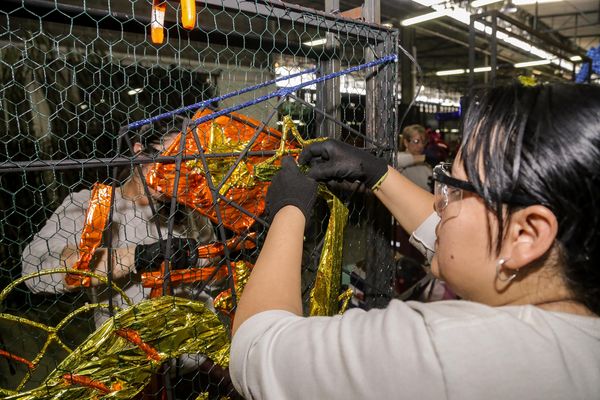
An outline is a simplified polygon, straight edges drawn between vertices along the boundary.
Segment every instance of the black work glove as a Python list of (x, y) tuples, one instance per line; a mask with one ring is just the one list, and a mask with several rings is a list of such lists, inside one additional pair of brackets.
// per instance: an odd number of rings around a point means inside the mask
[(273, 178), (266, 197), (266, 206), (267, 218), (272, 221), (278, 211), (285, 206), (290, 205), (295, 206), (301, 210), (307, 221), (309, 218), (316, 200), (317, 189), (318, 183), (301, 172), (293, 158), (289, 156), (282, 158), (281, 169)]
[(358, 181), (362, 182), (369, 188), (373, 188), (387, 172), (388, 166), (386, 161), (370, 154), (363, 150), (337, 140), (330, 139), (326, 141), (314, 143), (304, 148), (299, 158), (299, 163), (309, 165), (310, 169), (308, 176), (316, 180), (321, 181), (337, 180)]
[[(163, 239), (153, 243), (137, 245), (135, 249), (135, 268), (137, 272), (153, 271), (158, 270), (165, 258), (167, 247), (167, 240)], [(197, 243), (195, 239), (181, 238), (171, 238), (171, 249), (169, 258), (171, 261), (171, 269), (185, 269), (195, 267), (198, 260), (197, 247)]]

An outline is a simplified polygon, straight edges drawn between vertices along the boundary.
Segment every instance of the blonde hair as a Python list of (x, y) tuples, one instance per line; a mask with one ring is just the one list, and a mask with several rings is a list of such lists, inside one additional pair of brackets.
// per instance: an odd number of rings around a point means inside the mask
[(413, 133), (418, 133), (422, 138), (426, 139), (426, 132), (425, 128), (421, 125), (417, 124), (412, 124), (414, 125), (409, 125), (405, 127), (402, 131), (401, 138), (400, 137), (401, 148), (405, 150), (405, 146), (404, 142), (405, 140), (409, 140)]

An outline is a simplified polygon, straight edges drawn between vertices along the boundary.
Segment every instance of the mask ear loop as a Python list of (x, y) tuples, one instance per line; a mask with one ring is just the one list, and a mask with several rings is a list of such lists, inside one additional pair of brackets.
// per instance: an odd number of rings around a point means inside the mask
[(508, 259), (501, 258), (497, 261), (496, 266), (496, 278), (502, 282), (509, 282), (513, 280), (518, 274), (519, 273), (519, 269), (515, 270), (516, 271), (512, 274), (503, 278), (501, 274), (502, 268), (504, 264)]

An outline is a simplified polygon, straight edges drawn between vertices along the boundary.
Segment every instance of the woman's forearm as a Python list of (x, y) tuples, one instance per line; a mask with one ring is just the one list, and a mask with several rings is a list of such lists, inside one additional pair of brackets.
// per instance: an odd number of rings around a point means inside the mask
[(388, 174), (375, 193), (376, 197), (384, 204), (400, 224), (407, 232), (412, 233), (433, 211), (433, 195), (413, 183), (389, 165), (388, 170)]
[(300, 289), (303, 238), (305, 223), (305, 217), (299, 209), (293, 206), (286, 206), (277, 213), (271, 225), (255, 266), (241, 296), (237, 308), (232, 330), (233, 335), (245, 320), (260, 312), (270, 310), (282, 310), (289, 311), (298, 315), (302, 315), (301, 287)]

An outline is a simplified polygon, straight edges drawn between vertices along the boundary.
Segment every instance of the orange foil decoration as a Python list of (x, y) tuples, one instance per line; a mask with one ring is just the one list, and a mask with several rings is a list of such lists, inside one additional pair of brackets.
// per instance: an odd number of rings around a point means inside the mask
[[(243, 151), (248, 145), (260, 122), (240, 114), (230, 113), (234, 116), (222, 116), (198, 125), (186, 133), (183, 156), (198, 155), (200, 146), (205, 154), (228, 154), (223, 156), (207, 158), (208, 169), (214, 186), (219, 188), (219, 193), (227, 199), (214, 198), (209, 187), (206, 172), (200, 159), (181, 163), (181, 170), (177, 193), (177, 200), (207, 216), (214, 222), (218, 224), (215, 202), (219, 205), (224, 226), (236, 233), (241, 233), (254, 223), (254, 218), (242, 212), (228, 203), (228, 200), (233, 201), (251, 214), (258, 215), (262, 214), (265, 208), (265, 199), (271, 176), (263, 176), (270, 172), (276, 172), (272, 168), (280, 165), (280, 157), (264, 156), (246, 156), (241, 160), (227, 180), (222, 182), (228, 171), (235, 165), (238, 155), (230, 155)], [(299, 147), (296, 143), (282, 142), (282, 133), (266, 126), (259, 134), (256, 140), (250, 147), (250, 152), (270, 150), (288, 153), (299, 153)], [(150, 187), (167, 196), (173, 196), (176, 165), (155, 163), (146, 178)], [(180, 141), (184, 135), (180, 134), (164, 152), (162, 156), (176, 156), (180, 150)], [(193, 116), (194, 120), (213, 112), (208, 110), (200, 110)]]
[[(109, 185), (99, 183), (95, 183), (91, 191), (91, 196), (79, 245), (79, 257), (71, 269), (82, 271), (90, 271), (90, 263), (96, 249), (101, 245), (102, 241), (103, 233), (108, 221), (110, 212), (111, 201), (113, 193), (113, 188)], [(66, 274), (65, 279), (66, 284), (72, 286), (79, 286), (90, 287), (92, 277), (72, 274)]]

